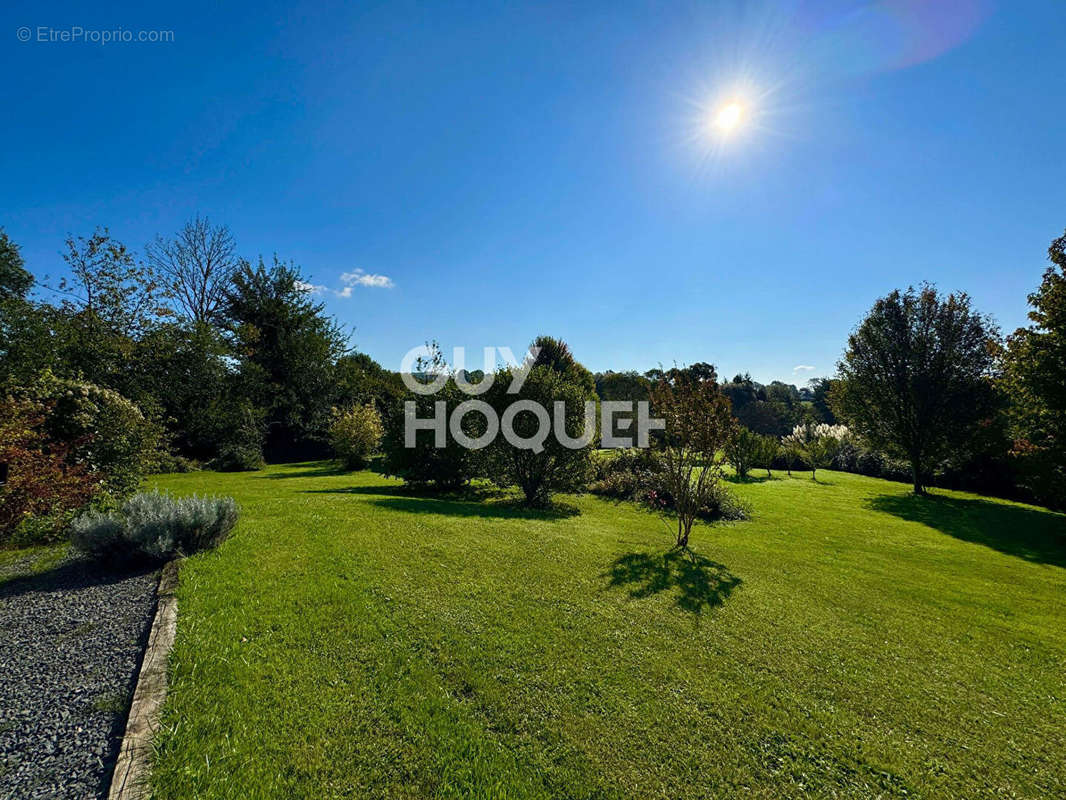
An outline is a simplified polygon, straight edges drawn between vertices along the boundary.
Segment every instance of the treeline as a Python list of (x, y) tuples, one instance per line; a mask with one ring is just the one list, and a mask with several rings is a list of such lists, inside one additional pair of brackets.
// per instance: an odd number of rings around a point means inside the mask
[(9, 474), (0, 498), (0, 540), (17, 538), (16, 528), (30, 528), (24, 538), (40, 538), (40, 530), (61, 530), (72, 508), (116, 502), (130, 492), (114, 484), (113, 474), (125, 475), (135, 487), (144, 472), (189, 469), (202, 464), (226, 470), (258, 468), (265, 462), (330, 456), (328, 433), (334, 408), (375, 402), (402, 391), (398, 377), (349, 346), (348, 335), (310, 294), (298, 268), (277, 258), (242, 259), (228, 229), (197, 217), (172, 238), (149, 242), (141, 258), (104, 228), (66, 241), (61, 254), (69, 273), (57, 281), (35, 282), (16, 244), (0, 230), (0, 389), (5, 411), (0, 432), (0, 462)]
[[(64, 242), (65, 277), (36, 286), (16, 244), (0, 233), (0, 541), (42, 539), (68, 528), (72, 514), (85, 507), (114, 505), (136, 488), (144, 472), (192, 469), (202, 465), (225, 470), (256, 469), (266, 462), (339, 456), (350, 465), (363, 463), (381, 439), (386, 469), (412, 482), (454, 487), (478, 476), (522, 489), (530, 503), (544, 503), (551, 492), (580, 488), (597, 465), (567, 448), (535, 455), (499, 445), (475, 457), (465, 448), (401, 447), (402, 399), (414, 399), (397, 374), (350, 348), (348, 333), (316, 302), (297, 266), (278, 259), (242, 258), (227, 228), (196, 217), (174, 236), (149, 242), (140, 258), (103, 229)], [(1056, 508), (1066, 506), (1066, 235), (1052, 243), (1042, 284), (1029, 298), (1032, 324), (1004, 339), (992, 321), (975, 310), (966, 294), (940, 295), (931, 287), (894, 292), (878, 300), (850, 337), (836, 375), (799, 387), (779, 382), (763, 385), (742, 374), (723, 382), (709, 362), (652, 371), (589, 373), (561, 340), (545, 338), (525, 394), (539, 402), (567, 396), (567, 434), (579, 435), (585, 400), (650, 400), (665, 386), (691, 385), (726, 401), (738, 426), (782, 445), (798, 431), (845, 423), (849, 433), (832, 466), (912, 482), (919, 493), (928, 485), (949, 485), (1032, 499)], [(452, 409), (466, 398), (451, 381), (441, 397)], [(510, 398), (485, 395), (502, 415)], [(519, 416), (519, 429), (536, 421)], [(615, 435), (627, 435), (621, 417)]]

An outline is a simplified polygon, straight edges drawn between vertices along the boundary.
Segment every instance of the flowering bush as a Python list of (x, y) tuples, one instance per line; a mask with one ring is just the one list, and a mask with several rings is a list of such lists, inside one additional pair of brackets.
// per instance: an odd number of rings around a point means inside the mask
[(783, 438), (782, 445), (787, 458), (800, 454), (812, 470), (812, 479), (816, 478), (816, 469), (828, 467), (836, 454), (844, 443), (849, 440), (850, 434), (846, 426), (823, 423), (815, 424), (808, 423), (797, 425), (789, 435)]

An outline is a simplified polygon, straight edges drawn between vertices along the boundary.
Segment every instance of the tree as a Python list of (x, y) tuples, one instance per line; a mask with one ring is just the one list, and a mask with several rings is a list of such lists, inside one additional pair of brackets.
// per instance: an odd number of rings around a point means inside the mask
[(24, 262), (18, 245), (9, 238), (2, 228), (0, 228), (0, 300), (14, 298), (23, 299), (34, 283), (33, 277), (24, 267)]
[(1017, 329), (1008, 339), (1003, 384), (1010, 399), (1009, 418), (1015, 441), (1013, 453), (1021, 469), (1021, 482), (1040, 500), (1056, 507), (1066, 506), (1066, 233), (1052, 242), (1048, 252), (1051, 265), (1045, 270), (1040, 287), (1029, 298), (1031, 326)]
[(544, 366), (581, 384), (584, 390), (595, 394), (595, 380), (591, 372), (576, 360), (564, 340), (544, 335), (535, 338), (530, 347), (539, 348), (533, 367)]
[(148, 262), (164, 279), (174, 299), (186, 316), (197, 322), (206, 323), (213, 321), (225, 299), (225, 294), (234, 273), (240, 265), (233, 237), (225, 225), (212, 226), (208, 218), (197, 217), (189, 221), (171, 240), (158, 237), (146, 247)]
[(765, 468), (767, 472), (767, 477), (772, 477), (771, 469), (773, 462), (777, 457), (781, 449), (779, 441), (775, 436), (767, 435), (763, 435), (759, 437), (759, 444), (754, 462), (757, 465)]
[(819, 421), (834, 425), (837, 421), (829, 401), (833, 381), (825, 377), (810, 379), (809, 386), (812, 408)]
[(663, 480), (673, 499), (677, 520), (676, 547), (687, 548), (693, 522), (716, 491), (722, 474), (723, 452), (735, 434), (736, 424), (732, 416), (729, 402), (713, 381), (697, 381), (682, 373), (672, 379), (659, 380), (652, 388), (652, 413), (665, 421), (665, 433), (662, 440)]
[[(786, 451), (802, 456), (811, 468), (812, 480), (816, 480), (816, 469), (828, 467), (849, 434), (847, 427), (842, 425), (832, 426), (822, 423), (807, 422), (796, 426), (792, 432), (786, 437), (783, 443)], [(791, 474), (791, 463), (793, 458), (789, 457), (789, 474)]]
[(760, 436), (741, 426), (725, 448), (726, 460), (735, 470), (739, 478), (743, 479), (747, 477), (752, 467), (757, 463), (760, 445)]
[(838, 415), (874, 446), (910, 461), (914, 493), (924, 494), (929, 475), (945, 458), (963, 453), (974, 430), (992, 414), (998, 330), (992, 320), (973, 310), (969, 297), (963, 293), (941, 296), (928, 284), (919, 290), (895, 291), (878, 301), (848, 340), (848, 348), (838, 367), (839, 379), (831, 399)]
[(225, 296), (222, 312), (236, 356), (246, 397), (256, 406), (266, 411), (268, 457), (286, 458), (324, 455), (331, 417), (334, 365), (346, 348), (346, 339), (336, 322), (324, 314), (324, 305), (311, 301), (297, 267), (280, 262), (275, 255), (272, 267), (267, 267), (261, 258), (256, 268), (245, 262), (236, 272)]
[(63, 258), (70, 272), (53, 290), (62, 297), (53, 330), (64, 374), (82, 376), (91, 382), (130, 395), (130, 376), (127, 366), (135, 341), (169, 315), (165, 305), (166, 291), (160, 284), (150, 266), (137, 264), (126, 246), (110, 236), (107, 228), (98, 228), (88, 237), (67, 237)]
[[(535, 366), (530, 371), (518, 394), (508, 394), (507, 389), (512, 375), (507, 369), (498, 372), (493, 384), (485, 396), (503, 425), (509, 407), (518, 402), (531, 402), (543, 410), (543, 415), (526, 409), (514, 414), (511, 425), (516, 436), (536, 445), (519, 447), (508, 441), (502, 429), (486, 452), (486, 470), (489, 477), (500, 486), (516, 485), (522, 492), (527, 507), (544, 507), (550, 504), (552, 493), (582, 490), (589, 480), (591, 463), (591, 445), (595, 435), (596, 421), (593, 415), (590, 429), (585, 415), (586, 403), (595, 401), (595, 394), (574, 370), (561, 370), (546, 366)], [(556, 403), (561, 403), (562, 432), (572, 439), (585, 442), (572, 448), (559, 440)]]

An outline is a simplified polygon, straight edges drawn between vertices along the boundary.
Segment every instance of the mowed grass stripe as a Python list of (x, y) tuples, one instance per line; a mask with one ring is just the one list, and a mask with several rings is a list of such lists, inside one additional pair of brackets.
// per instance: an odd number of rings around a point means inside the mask
[(189, 473), (152, 479), (168, 490), (232, 494), (244, 507), (237, 534), (218, 551), (190, 558), (183, 567), (172, 683), (155, 760), (154, 787), (159, 798), (358, 797), (611, 798), (756, 796), (1060, 796), (1066, 793), (1060, 767), (1066, 753), (1063, 517), (1039, 509), (955, 493), (912, 501), (904, 485), (830, 472), (734, 485), (756, 512), (751, 522), (697, 527), (691, 558), (669, 553), (669, 530), (658, 516), (591, 496), (562, 498), (571, 509), (547, 514), (522, 511), (507, 497), (441, 499), (408, 495), (395, 482), (370, 472), (342, 474), (323, 464), (302, 464), (246, 474)]

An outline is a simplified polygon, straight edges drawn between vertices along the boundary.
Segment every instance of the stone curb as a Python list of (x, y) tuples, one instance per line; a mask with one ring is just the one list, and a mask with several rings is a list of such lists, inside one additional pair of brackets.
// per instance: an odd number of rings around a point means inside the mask
[(108, 800), (142, 800), (149, 795), (147, 782), (152, 737), (158, 726), (160, 711), (167, 693), (167, 660), (176, 635), (178, 570), (179, 560), (175, 559), (167, 563), (162, 569), (157, 592), (157, 607), (133, 697), (128, 720), (112, 778)]

